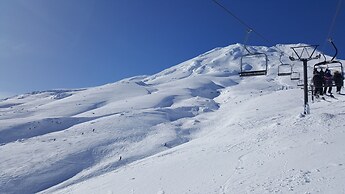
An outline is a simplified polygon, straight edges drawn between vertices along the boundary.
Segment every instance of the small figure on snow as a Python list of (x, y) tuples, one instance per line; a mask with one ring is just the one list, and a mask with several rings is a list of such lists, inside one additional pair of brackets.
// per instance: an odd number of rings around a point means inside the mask
[(324, 85), (325, 83), (324, 87), (325, 85), (324, 90), (324, 94), (326, 94), (327, 90), (328, 87), (328, 91), (329, 95), (331, 95), (333, 82), (333, 76), (331, 75), (331, 71), (328, 69), (326, 69), (324, 76)]
[(342, 74), (338, 71), (335, 71), (334, 73), (334, 77), (333, 77), (336, 87), (336, 92), (340, 94), (341, 88), (343, 86), (343, 82), (344, 78)]

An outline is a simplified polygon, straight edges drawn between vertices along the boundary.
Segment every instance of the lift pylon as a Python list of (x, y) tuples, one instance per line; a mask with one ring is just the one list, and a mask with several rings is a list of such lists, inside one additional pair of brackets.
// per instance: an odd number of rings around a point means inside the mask
[[(308, 78), (307, 65), (308, 61), (320, 58), (320, 55), (318, 55), (314, 57), (313, 56), (318, 45), (304, 45), (306, 46), (291, 47), (291, 48), (297, 56), (298, 57), (297, 59), (291, 56), (288, 58), (293, 61), (298, 60), (303, 62), (303, 66), (304, 82), (303, 86), (304, 88), (304, 115), (309, 114), (310, 114), (310, 110), (308, 102)], [(307, 50), (311, 48), (312, 48), (312, 50), (311, 55)], [(298, 54), (296, 50), (301, 50), (299, 49), (303, 50), (299, 53)], [(307, 52), (307, 56), (303, 55), (305, 51), (306, 54)]]

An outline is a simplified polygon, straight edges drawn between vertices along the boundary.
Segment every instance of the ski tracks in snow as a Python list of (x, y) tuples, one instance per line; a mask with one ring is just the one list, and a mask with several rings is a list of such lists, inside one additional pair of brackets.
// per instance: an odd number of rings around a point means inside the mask
[[(337, 142), (341, 142), (344, 136), (345, 130), (341, 132), (342, 136), (338, 137), (340, 131), (334, 131), (333, 128), (344, 128), (343, 121), (345, 117), (343, 113), (333, 113), (331, 108), (326, 112), (316, 109), (313, 114), (303, 118), (291, 115), (280, 115), (271, 117), (261, 121), (242, 122), (237, 124), (238, 128), (245, 134), (240, 142), (226, 148), (224, 152), (230, 152), (233, 154), (239, 154), (236, 167), (232, 169), (230, 175), (220, 188), (218, 194), (224, 194), (239, 191), (245, 193), (279, 193), (292, 192), (303, 193), (326, 192), (340, 186), (345, 177), (337, 177), (337, 171), (345, 171), (344, 163), (339, 158), (344, 157), (335, 152), (329, 152), (331, 147), (337, 148)], [(329, 154), (330, 158), (327, 163), (321, 163), (317, 158)], [(272, 172), (265, 172), (268, 168), (272, 165), (272, 169), (281, 169), (280, 171)]]
[[(225, 194), (235, 190), (239, 191), (256, 193), (261, 192), (272, 192), (293, 191), (293, 188), (304, 183), (310, 183), (310, 171), (306, 170), (294, 170), (288, 169), (288, 162), (281, 158), (285, 158), (286, 152), (294, 147), (281, 147), (280, 143), (285, 136), (287, 138), (296, 133), (288, 130), (297, 123), (298, 117), (290, 114), (279, 113), (278, 115), (272, 115), (267, 118), (259, 120), (249, 120), (248, 117), (239, 119), (234, 127), (238, 128), (233, 130), (241, 131), (242, 137), (240, 141), (226, 148), (224, 152), (230, 152), (238, 155), (236, 165), (231, 171), (230, 175), (220, 187), (218, 194)], [(274, 178), (268, 177), (263, 177), (257, 173), (254, 174), (249, 172), (259, 172), (261, 168), (279, 162), (283, 165), (280, 172), (275, 172)], [(259, 170), (251, 170), (256, 167)], [(305, 132), (304, 128), (301, 132), (301, 133)], [(288, 188), (286, 189), (281, 189), (281, 187)], [(287, 145), (293, 145), (291, 142)], [(247, 106), (245, 102), (243, 105)]]

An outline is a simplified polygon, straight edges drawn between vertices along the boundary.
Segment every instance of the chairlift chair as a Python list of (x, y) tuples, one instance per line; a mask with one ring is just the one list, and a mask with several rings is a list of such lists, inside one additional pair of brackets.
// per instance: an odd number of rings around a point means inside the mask
[[(291, 64), (291, 69), (290, 80), (300, 80), (301, 76), (300, 72), (294, 71), (293, 72), (293, 67)], [(295, 61), (296, 60), (294, 56), (294, 52), (293, 51), (292, 56), (289, 56), (289, 58), (291, 61)]]
[[(263, 75), (267, 75), (267, 71), (268, 61), (267, 55), (264, 53), (248, 53), (250, 54), (243, 55), (241, 58), (241, 72), (239, 73), (241, 77), (250, 76), (256, 76)], [(259, 68), (252, 68), (255, 66), (246, 62), (247, 59), (253, 61), (253, 59), (257, 59), (262, 60), (260, 61), (264, 63), (262, 65), (258, 64)], [(257, 62), (256, 60), (255, 62)]]
[(344, 75), (343, 66), (341, 62), (339, 61), (325, 61), (318, 63), (314, 65), (314, 69), (322, 69), (324, 72), (327, 68), (328, 69), (333, 73), (336, 71), (338, 71), (343, 77)]
[(267, 75), (268, 63), (268, 58), (266, 54), (265, 53), (257, 52), (252, 53), (246, 46), (246, 43), (252, 30), (253, 29), (248, 29), (246, 37), (244, 43), (244, 48), (248, 53), (248, 54), (243, 55), (240, 60), (240, 70), (239, 75), (242, 77), (254, 76)]
[(292, 66), (289, 64), (282, 64), (278, 66), (278, 76), (287, 76), (292, 75)]
[(292, 72), (290, 76), (290, 79), (293, 80), (300, 80), (300, 73), (298, 72)]
[(281, 59), (283, 55), (283, 53), (281, 53), (279, 60), (281, 64), (278, 67), (278, 76), (287, 76), (292, 74), (292, 65), (288, 64), (284, 64)]
[(324, 61), (322, 62), (320, 62), (314, 65), (314, 69), (321, 68), (324, 72), (327, 69), (331, 70), (331, 72), (335, 72), (336, 71), (340, 72), (343, 77), (344, 77), (344, 75), (343, 66), (341, 62), (337, 60), (334, 60), (336, 57), (338, 53), (338, 49), (337, 48), (332, 40), (333, 39), (329, 39), (329, 41), (332, 45), (335, 50), (335, 53), (331, 60), (327, 61), (325, 56), (323, 53)]

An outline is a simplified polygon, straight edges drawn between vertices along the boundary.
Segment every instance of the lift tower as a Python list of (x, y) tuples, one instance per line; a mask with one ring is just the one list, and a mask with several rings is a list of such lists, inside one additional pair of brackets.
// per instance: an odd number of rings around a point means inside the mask
[[(310, 110), (308, 102), (308, 78), (307, 65), (308, 61), (320, 58), (320, 55), (318, 55), (314, 57), (313, 56), (318, 45), (304, 45), (306, 46), (301, 46), (291, 47), (291, 48), (297, 56), (299, 58), (297, 59), (291, 56), (289, 57), (291, 61), (293, 61), (298, 60), (303, 62), (303, 66), (304, 82), (304, 114), (310, 114)], [(308, 49), (312, 49), (312, 50), (311, 54), (309, 54)], [(297, 50), (303, 50), (299, 53), (297, 53)]]

